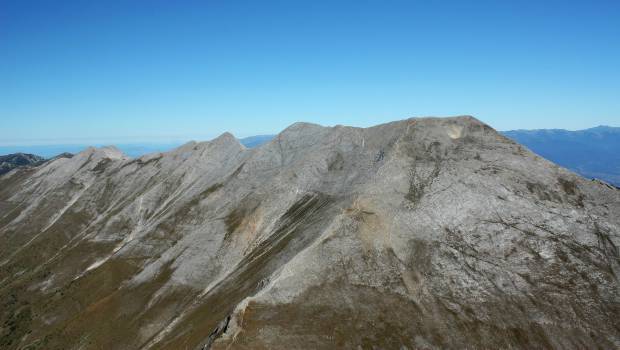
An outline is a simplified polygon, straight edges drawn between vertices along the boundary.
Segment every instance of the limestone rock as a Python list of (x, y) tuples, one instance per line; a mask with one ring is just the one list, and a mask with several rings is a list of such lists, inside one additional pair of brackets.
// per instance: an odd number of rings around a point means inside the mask
[(414, 118), (368, 128), (330, 127), (298, 122), (258, 148), (246, 148), (228, 133), (208, 142), (191, 142), (171, 151), (131, 159), (114, 149), (89, 149), (71, 158), (59, 158), (35, 168), (18, 169), (0, 178), (0, 348), (13, 349), (324, 349), (343, 348), (360, 349), (620, 348), (619, 301), (620, 190), (603, 182), (586, 180), (539, 157), (470, 116), (449, 118)]

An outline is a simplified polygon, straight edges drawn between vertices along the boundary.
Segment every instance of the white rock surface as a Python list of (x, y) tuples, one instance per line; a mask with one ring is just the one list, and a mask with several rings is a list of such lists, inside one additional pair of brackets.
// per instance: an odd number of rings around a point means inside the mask
[(0, 294), (3, 301), (1, 348), (16, 349), (31, 345), (47, 349), (198, 349), (203, 347), (253, 349), (361, 348), (365, 349), (420, 348), (620, 348), (619, 299), (620, 190), (600, 182), (586, 180), (537, 156), (471, 117), (408, 119), (364, 129), (340, 126), (331, 128), (305, 123), (294, 123), (267, 144), (247, 150), (228, 132), (209, 142), (191, 142), (171, 151), (130, 159), (114, 148), (88, 149), (70, 159), (60, 158), (36, 168), (14, 171), (0, 178)]

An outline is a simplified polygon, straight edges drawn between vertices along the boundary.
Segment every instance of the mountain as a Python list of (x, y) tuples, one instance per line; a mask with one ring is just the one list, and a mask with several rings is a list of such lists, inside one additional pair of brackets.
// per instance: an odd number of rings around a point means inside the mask
[(4, 174), (18, 167), (35, 165), (40, 163), (40, 162), (44, 161), (44, 158), (32, 154), (18, 153), (2, 156), (0, 156), (0, 175)]
[(620, 187), (620, 127), (600, 126), (584, 130), (572, 131), (555, 129), (545, 130), (517, 130), (503, 132), (506, 136), (526, 146), (536, 153), (585, 177), (600, 179)]
[(36, 168), (21, 168), (0, 178), (0, 349), (451, 349), (542, 348), (571, 349), (620, 347), (620, 265), (620, 190), (603, 182), (587, 180), (536, 155), (472, 117), (414, 118), (366, 128), (295, 123), (264, 145), (249, 150), (228, 132), (209, 142), (191, 142), (170, 151), (131, 159), (115, 148), (89, 148), (71, 158), (56, 159)]
[(73, 155), (70, 153), (64, 152), (53, 157), (49, 159), (46, 159), (40, 156), (32, 154), (18, 153), (5, 155), (0, 157), (0, 176), (10, 171), (19, 167), (34, 167), (39, 166), (43, 164), (48, 161), (55, 160), (59, 158), (71, 158)]
[[(93, 145), (81, 144), (50, 144), (48, 145), (32, 145), (10, 146), (0, 146), (0, 154), (8, 154), (22, 152), (26, 152), (39, 155), (45, 158), (51, 158), (61, 153), (76, 154)], [(114, 145), (129, 157), (139, 157), (150, 153), (167, 152), (183, 144), (183, 142), (166, 142), (156, 143), (152, 142), (136, 143), (121, 143)], [(240, 143), (249, 148), (257, 147), (272, 139), (276, 135), (257, 135), (239, 139)], [(104, 147), (104, 145), (98, 145), (98, 147)]]

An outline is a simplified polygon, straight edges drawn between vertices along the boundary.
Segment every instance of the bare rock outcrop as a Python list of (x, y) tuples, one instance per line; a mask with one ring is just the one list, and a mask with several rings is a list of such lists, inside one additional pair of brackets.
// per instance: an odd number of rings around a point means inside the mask
[(130, 159), (114, 149), (89, 149), (71, 158), (60, 158), (35, 168), (18, 169), (0, 178), (0, 349), (307, 349), (360, 348), (365, 349), (620, 348), (619, 301), (620, 190), (599, 181), (588, 181), (539, 157), (470, 116), (449, 118), (415, 118), (367, 128), (329, 127), (296, 122), (263, 146), (247, 149), (228, 133), (208, 142), (191, 142), (171, 151)]

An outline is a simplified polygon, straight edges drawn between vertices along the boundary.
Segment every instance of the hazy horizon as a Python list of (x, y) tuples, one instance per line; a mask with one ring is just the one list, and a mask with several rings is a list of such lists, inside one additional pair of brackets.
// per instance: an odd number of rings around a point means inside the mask
[[(65, 152), (72, 153), (77, 153), (88, 147), (93, 147), (114, 146), (118, 148), (130, 157), (137, 157), (148, 153), (163, 152), (167, 151), (191, 141), (201, 142), (211, 140), (219, 135), (202, 138), (184, 138), (168, 139), (157, 141), (155, 139), (138, 141), (133, 141), (129, 138), (114, 141), (90, 140), (85, 139), (80, 142), (68, 143), (42, 143), (4, 144), (0, 143), (0, 155), (16, 153), (26, 153), (38, 155), (46, 158), (50, 158)], [(497, 130), (502, 133), (506, 133), (516, 131), (538, 131), (543, 130), (554, 131), (558, 130), (567, 131), (581, 131), (601, 127), (620, 128), (616, 126), (602, 125), (597, 125), (584, 129), (572, 130), (555, 128), (551, 129), (529, 129)], [(255, 138), (270, 137), (277, 135), (280, 131), (268, 134), (253, 135), (242, 137), (235, 135), (241, 142), (245, 144)]]
[[(68, 148), (95, 146), (97, 147), (109, 145), (119, 146), (120, 145), (128, 146), (139, 145), (153, 145), (157, 146), (164, 145), (178, 145), (192, 141), (202, 142), (210, 140), (222, 134), (222, 133), (210, 135), (178, 136), (131, 137), (87, 138), (57, 139), (41, 139), (23, 140), (12, 142), (9, 140), (0, 140), (0, 154), (14, 153), (16, 152), (3, 152), (3, 150), (25, 148), (48, 147), (70, 147)], [(499, 130), (499, 132), (518, 131), (551, 130), (582, 131), (598, 127), (605, 127), (620, 128), (620, 126), (610, 125), (593, 125), (593, 126), (580, 129), (549, 128), (539, 129), (521, 129)], [(232, 133), (237, 139), (245, 139), (255, 137), (276, 135), (284, 129), (261, 134), (237, 135), (230, 131), (223, 131)], [(338, 124), (322, 125), (325, 126), (333, 126)]]

